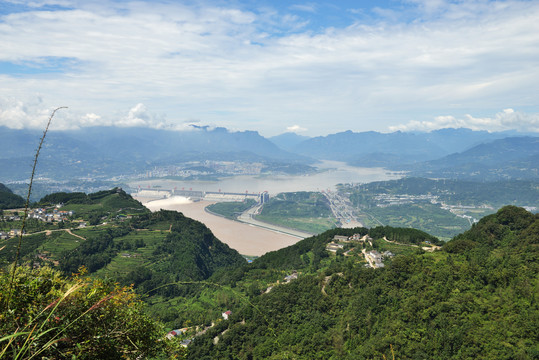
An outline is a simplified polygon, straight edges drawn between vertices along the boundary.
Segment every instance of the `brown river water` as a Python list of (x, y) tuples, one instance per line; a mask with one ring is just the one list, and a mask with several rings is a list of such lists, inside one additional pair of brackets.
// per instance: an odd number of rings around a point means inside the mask
[(157, 211), (161, 209), (174, 210), (181, 212), (186, 216), (204, 223), (213, 233), (217, 238), (243, 255), (249, 255), (260, 256), (270, 251), (277, 250), (292, 245), (302, 239), (295, 237), (239, 222), (226, 219), (206, 212), (203, 208), (214, 203), (205, 201), (191, 202), (178, 198), (174, 198), (144, 202), (148, 201), (142, 198), (138, 198), (142, 203), (152, 211)]

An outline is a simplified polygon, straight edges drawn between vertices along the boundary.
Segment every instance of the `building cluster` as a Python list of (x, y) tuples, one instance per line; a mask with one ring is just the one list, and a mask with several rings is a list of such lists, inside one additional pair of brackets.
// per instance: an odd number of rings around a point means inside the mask
[[(373, 242), (372, 244), (373, 239), (367, 235), (362, 236), (356, 233), (350, 236), (335, 235), (331, 242), (326, 245), (326, 250), (330, 252), (335, 253), (340, 250), (344, 250), (346, 243), (352, 243), (369, 244), (372, 248)], [(367, 251), (363, 247), (362, 253), (367, 263), (365, 266), (367, 267), (378, 268), (384, 267), (383, 258), (389, 258), (395, 256), (391, 251), (387, 251), (380, 253), (376, 250)], [(342, 254), (345, 256), (352, 256), (351, 252), (355, 250), (355, 248), (352, 248)]]
[(392, 252), (388, 251), (386, 251), (382, 253), (380, 253), (376, 250), (373, 250), (369, 251), (365, 251), (364, 254), (367, 264), (365, 264), (366, 267), (379, 268), (384, 267), (383, 259), (395, 256)]
[(205, 160), (207, 161), (193, 161), (176, 165), (155, 167), (151, 170), (149, 170), (144, 173), (137, 176), (139, 178), (159, 178), (169, 176), (187, 177), (200, 176), (204, 176), (216, 174), (223, 175), (259, 175), (264, 167), (262, 163), (255, 162), (217, 161)]
[(65, 221), (70, 217), (74, 215), (74, 211), (67, 211), (59, 210), (57, 205), (57, 207), (47, 209), (43, 208), (31, 209), (27, 217), (31, 219), (36, 219), (40, 221), (47, 222), (61, 222)]
[(345, 244), (352, 242), (363, 243), (368, 242), (372, 245), (372, 239), (367, 235), (362, 236), (356, 233), (351, 236), (335, 235), (332, 241), (326, 245), (326, 250), (330, 252), (335, 253), (339, 250), (344, 249)]
[[(48, 209), (42, 208), (31, 209), (28, 214), (28, 219), (35, 219), (39, 221), (51, 223), (56, 222), (61, 222), (65, 221), (70, 217), (74, 215), (74, 211), (63, 211), (58, 209), (59, 205), (57, 207)], [(20, 236), (20, 229), (15, 228), (8, 231), (0, 232), (0, 240), (5, 240), (10, 238)], [(20, 221), (22, 217), (17, 214), (12, 214), (10, 215), (4, 215), (2, 219), (9, 221)]]
[(0, 232), (0, 240), (5, 240), (9, 239), (13, 237), (19, 236), (21, 234), (20, 229), (12, 229), (8, 232)]

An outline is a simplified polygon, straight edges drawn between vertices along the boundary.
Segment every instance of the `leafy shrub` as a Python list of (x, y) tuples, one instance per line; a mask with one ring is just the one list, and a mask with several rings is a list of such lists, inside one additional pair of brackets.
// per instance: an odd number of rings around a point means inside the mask
[[(27, 267), (17, 267), (14, 285), (14, 296), (10, 301), (8, 309), (4, 308), (0, 314), (0, 334), (6, 335), (0, 339), (0, 357), (25, 359), (29, 357), (63, 359), (94, 359), (145, 358), (163, 352), (166, 343), (159, 340), (164, 333), (160, 325), (149, 318), (143, 311), (143, 304), (136, 296), (130, 287), (123, 287), (97, 279), (90, 279), (80, 275), (65, 280), (58, 271), (45, 267), (34, 269)], [(0, 271), (0, 303), (4, 304), (7, 294), (7, 285), (10, 279), (8, 272)]]

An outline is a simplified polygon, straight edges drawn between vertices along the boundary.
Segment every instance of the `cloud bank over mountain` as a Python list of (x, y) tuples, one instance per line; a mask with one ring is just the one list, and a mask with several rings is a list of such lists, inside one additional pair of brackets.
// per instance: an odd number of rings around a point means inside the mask
[[(51, 108), (64, 105), (69, 107), (57, 126), (65, 128), (98, 124), (182, 128), (186, 122), (197, 121), (239, 130), (256, 129), (267, 135), (277, 134), (293, 124), (308, 130), (307, 135), (323, 134), (350, 129), (357, 131), (421, 127), (428, 129), (444, 123), (466, 122), (479, 127), (482, 119), (496, 121), (500, 109), (514, 108), (520, 130), (534, 131), (539, 110), (535, 94), (539, 93), (539, 21), (539, 3), (535, 1), (379, 1), (374, 5), (351, 2), (299, 4), (293, 5), (268, 1), (223, 3), (218, 1), (192, 2), (144, 1), (134, 2), (65, 0), (32, 2), (4, 1), (0, 15), (0, 123), (14, 128), (41, 126)], [(499, 127), (511, 126), (510, 115), (502, 115)]]
[(446, 128), (468, 128), (474, 130), (499, 131), (514, 130), (524, 132), (539, 132), (539, 114), (527, 114), (508, 108), (498, 113), (491, 117), (478, 118), (471, 115), (467, 114), (462, 118), (456, 118), (453, 116), (439, 116), (431, 121), (411, 121), (404, 125), (390, 126), (390, 130), (395, 131), (429, 131)]

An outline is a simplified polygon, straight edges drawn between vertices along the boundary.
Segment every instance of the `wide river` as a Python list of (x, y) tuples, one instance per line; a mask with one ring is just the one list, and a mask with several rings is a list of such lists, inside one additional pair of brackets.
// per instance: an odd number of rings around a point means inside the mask
[(133, 188), (159, 187), (163, 189), (191, 189), (197, 191), (217, 191), (243, 193), (257, 193), (267, 191), (274, 195), (281, 192), (335, 190), (335, 186), (340, 183), (366, 183), (377, 181), (396, 179), (403, 177), (403, 173), (390, 172), (383, 168), (365, 168), (349, 166), (342, 162), (332, 161), (325, 161), (316, 165), (320, 171), (316, 173), (307, 175), (289, 175), (255, 176), (251, 175), (228, 177), (215, 181), (187, 181), (160, 179), (142, 180), (133, 181), (128, 184)]
[[(361, 168), (348, 166), (339, 162), (325, 162), (318, 165), (323, 171), (311, 175), (295, 176), (275, 176), (271, 177), (237, 176), (216, 181), (181, 181), (161, 179), (156, 179), (132, 182), (130, 184), (134, 189), (138, 186), (145, 188), (158, 186), (163, 189), (183, 188), (201, 191), (245, 192), (256, 193), (267, 191), (272, 195), (282, 192), (334, 190), (337, 183), (364, 183), (401, 178), (402, 174), (390, 172), (381, 168)], [(296, 237), (227, 219), (207, 213), (204, 208), (212, 203), (207, 201), (191, 202), (180, 196), (167, 199), (153, 200), (146, 198), (137, 198), (153, 211), (161, 209), (174, 210), (181, 212), (186, 216), (202, 222), (222, 241), (242, 254), (260, 256), (267, 252), (289, 246), (300, 240)]]

